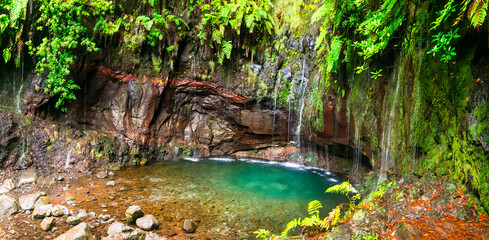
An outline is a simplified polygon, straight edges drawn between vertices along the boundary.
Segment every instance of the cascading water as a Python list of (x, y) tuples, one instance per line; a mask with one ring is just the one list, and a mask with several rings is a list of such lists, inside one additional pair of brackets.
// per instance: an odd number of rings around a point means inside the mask
[(23, 84), (23, 80), (18, 90), (16, 95), (15, 106), (16, 113), (21, 114), (21, 105), (20, 101), (21, 102), (20, 98), (24, 83)]
[(324, 146), (325, 155), (326, 163), (326, 168), (327, 170), (331, 170), (331, 160), (332, 162), (331, 157), (329, 151), (329, 147), (326, 143)]
[(399, 91), (401, 83), (400, 76), (403, 71), (402, 67), (397, 67), (391, 80), (388, 84), (395, 84), (394, 91), (386, 94), (386, 98), (384, 101), (383, 126), (383, 129), (381, 145), (381, 157), (380, 159), (381, 163), (380, 174), (379, 178), (378, 183), (385, 181), (387, 178), (387, 172), (392, 166), (393, 161), (391, 151), (394, 147), (393, 145), (394, 143), (392, 137), (393, 131), (395, 131), (394, 126), (398, 113)]
[(66, 169), (69, 168), (69, 164), (71, 160), (72, 148), (73, 150), (71, 143), (69, 149), (69, 150), (66, 156), (65, 164), (64, 168)]
[(273, 106), (273, 110), (272, 115), (273, 113), (272, 120), (272, 142), (274, 141), (275, 129), (276, 122), (277, 106), (277, 100), (279, 96), (278, 95), (278, 88), (280, 80), (279, 81), (280, 77), (277, 77), (275, 80), (274, 90), (273, 95), (274, 102)]
[(301, 146), (301, 133), (302, 119), (304, 107), (306, 90), (308, 85), (308, 80), (305, 76), (305, 70), (306, 66), (305, 59), (304, 57), (302, 64), (302, 68), (301, 77), (298, 88), (297, 95), (300, 99), (299, 100), (299, 105), (298, 107), (299, 111), (298, 122), (295, 134), (295, 140), (298, 148), (302, 147)]
[(355, 182), (359, 182), (360, 178), (360, 167), (362, 155), (362, 150), (360, 135), (360, 127), (356, 125), (355, 130), (355, 134), (354, 139), (355, 147), (353, 157), (353, 161), (352, 168), (350, 174), (350, 178)]

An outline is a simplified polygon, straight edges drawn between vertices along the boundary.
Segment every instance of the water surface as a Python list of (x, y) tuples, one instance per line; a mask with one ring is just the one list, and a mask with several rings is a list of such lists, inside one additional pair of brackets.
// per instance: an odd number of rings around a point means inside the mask
[(320, 200), (325, 208), (321, 211), (325, 215), (338, 204), (347, 201), (345, 197), (334, 194), (325, 193), (326, 189), (341, 182), (345, 179), (325, 170), (305, 167), (288, 163), (268, 162), (249, 159), (214, 158), (204, 159), (190, 158), (183, 161), (162, 162), (142, 167), (125, 169), (118, 173), (116, 182), (128, 185), (144, 185), (140, 187), (129, 187), (125, 195), (129, 201), (139, 204), (143, 207), (174, 221), (181, 221), (187, 218), (200, 220), (201, 231), (208, 231), (236, 237), (248, 237), (253, 236), (252, 232), (259, 228), (265, 228), (278, 233), (282, 231), (288, 221), (292, 219), (307, 216), (307, 203), (313, 200)]

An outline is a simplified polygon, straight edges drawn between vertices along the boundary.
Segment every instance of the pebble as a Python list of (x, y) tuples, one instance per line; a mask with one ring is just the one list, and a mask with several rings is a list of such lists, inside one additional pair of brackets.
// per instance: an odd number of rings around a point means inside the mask
[(95, 176), (100, 179), (108, 178), (107, 177), (108, 175), (106, 171), (100, 171), (96, 173)]
[(159, 223), (156, 218), (152, 215), (146, 215), (136, 220), (136, 224), (138, 227), (139, 228), (143, 230), (150, 231), (157, 228), (159, 225)]
[(106, 214), (102, 214), (104, 215), (99, 215), (99, 217), (98, 218), (103, 220), (104, 221), (108, 221), (110, 219), (110, 215)]
[(116, 199), (112, 196), (109, 196), (108, 199), (112, 200)]
[(115, 181), (111, 180), (112, 181), (108, 181), (106, 184), (106, 186), (113, 186), (111, 187), (115, 186)]
[(100, 207), (103, 208), (107, 208), (107, 205), (103, 204), (101, 204)]
[(195, 231), (196, 227), (195, 223), (191, 220), (187, 219), (186, 218), (182, 227), (182, 231), (183, 230), (188, 233), (193, 233)]

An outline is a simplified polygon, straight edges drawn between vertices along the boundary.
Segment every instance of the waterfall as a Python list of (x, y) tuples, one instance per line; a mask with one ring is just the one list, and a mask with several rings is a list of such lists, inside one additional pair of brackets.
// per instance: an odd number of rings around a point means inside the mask
[(20, 97), (23, 87), (24, 83), (23, 82), (23, 80), (19, 88), (16, 98), (16, 102), (15, 106), (16, 112), (17, 113), (21, 114), (21, 110)]
[(274, 91), (272, 96), (273, 96), (274, 101), (272, 115), (273, 113), (272, 120), (272, 144), (274, 140), (275, 128), (276, 123), (277, 107), (277, 99), (279, 98), (278, 93), (278, 86), (280, 82), (280, 77), (277, 77), (275, 80)]
[(72, 149), (72, 145), (70, 144), (69, 150), (66, 156), (66, 159), (64, 168), (66, 169), (70, 166), (69, 165), (71, 158)]
[(399, 90), (401, 84), (400, 77), (403, 71), (402, 71), (401, 67), (395, 69), (396, 70), (392, 79), (390, 83), (396, 84), (394, 91), (390, 93), (386, 93), (386, 98), (384, 101), (383, 125), (383, 129), (381, 145), (381, 157), (380, 159), (381, 163), (380, 174), (379, 178), (378, 183), (382, 182), (387, 179), (387, 172), (392, 166), (393, 161), (391, 153), (392, 148), (394, 143), (392, 139), (392, 132), (398, 130), (394, 128), (395, 121), (398, 112)]
[(299, 111), (298, 122), (295, 134), (295, 140), (297, 144), (297, 147), (300, 148), (301, 146), (301, 130), (303, 114), (305, 99), (306, 90), (308, 85), (308, 80), (305, 76), (305, 59), (304, 57), (302, 64), (302, 69), (301, 78), (299, 83), (299, 87), (297, 93), (298, 97), (300, 98), (299, 101), (299, 105), (298, 107)]
[(355, 147), (353, 157), (353, 162), (350, 174), (350, 179), (352, 179), (354, 183), (355, 182), (359, 182), (360, 178), (360, 167), (362, 156), (362, 149), (360, 135), (360, 131), (361, 127), (359, 126), (355, 126), (355, 131), (354, 141)]
[(331, 157), (329, 153), (329, 147), (326, 143), (324, 146), (324, 147), (326, 163), (326, 168), (327, 170), (331, 170), (331, 161), (332, 161)]

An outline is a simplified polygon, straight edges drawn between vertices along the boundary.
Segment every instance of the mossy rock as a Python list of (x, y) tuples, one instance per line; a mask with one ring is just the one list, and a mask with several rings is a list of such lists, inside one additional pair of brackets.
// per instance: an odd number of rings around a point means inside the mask
[(361, 223), (362, 223), (365, 218), (365, 212), (364, 210), (360, 210), (356, 212), (355, 213), (352, 217), (351, 222), (353, 224), (357, 224), (357, 225)]

